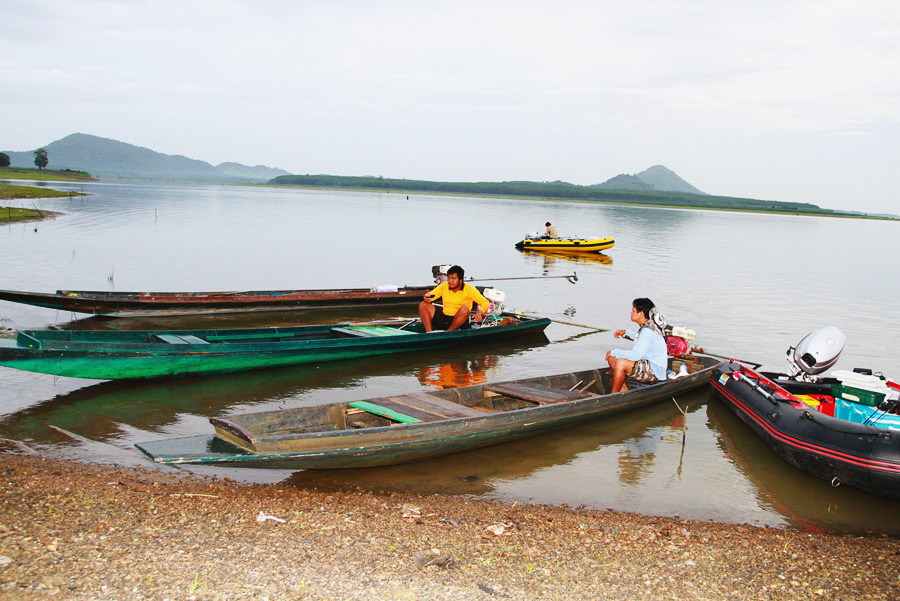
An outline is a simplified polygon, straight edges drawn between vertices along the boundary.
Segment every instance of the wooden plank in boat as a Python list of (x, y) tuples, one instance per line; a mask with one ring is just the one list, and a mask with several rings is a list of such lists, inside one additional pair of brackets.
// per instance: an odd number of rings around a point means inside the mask
[(407, 335), (416, 333), (388, 326), (352, 326), (350, 327), (337, 327), (331, 328), (332, 332), (340, 333), (346, 335), (359, 337)]
[(163, 342), (171, 344), (189, 344), (182, 337), (174, 335), (166, 334), (158, 334), (154, 336)]
[(481, 417), (485, 415), (485, 412), (443, 399), (425, 392), (417, 392), (408, 394), (386, 398), (409, 407), (433, 413), (447, 418), (470, 417)]
[(525, 382), (511, 382), (485, 385), (484, 390), (541, 404), (560, 402), (585, 398), (593, 395), (573, 390), (564, 390), (537, 383)]
[(403, 405), (386, 398), (377, 399), (378, 403), (367, 401), (357, 401), (349, 403), (350, 407), (363, 410), (401, 423), (413, 423), (437, 421), (445, 419), (445, 417)]

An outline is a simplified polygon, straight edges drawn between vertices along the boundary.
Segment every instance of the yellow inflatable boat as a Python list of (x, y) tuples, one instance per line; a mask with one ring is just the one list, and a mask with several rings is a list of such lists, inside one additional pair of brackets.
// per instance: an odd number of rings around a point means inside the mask
[(516, 248), (523, 250), (542, 250), (560, 252), (594, 253), (606, 250), (614, 246), (614, 239), (610, 237), (595, 239), (573, 238), (562, 238), (556, 239), (528, 237), (516, 244)]

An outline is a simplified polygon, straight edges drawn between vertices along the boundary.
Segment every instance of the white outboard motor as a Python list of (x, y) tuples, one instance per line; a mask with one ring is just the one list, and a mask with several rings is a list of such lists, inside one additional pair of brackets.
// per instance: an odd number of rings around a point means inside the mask
[(846, 337), (842, 331), (834, 326), (827, 326), (805, 336), (795, 347), (791, 347), (787, 352), (789, 362), (791, 366), (791, 376), (803, 380), (807, 380), (826, 371), (836, 363), (842, 351), (846, 341)]
[(505, 292), (492, 288), (486, 288), (483, 293), (483, 295), (490, 303), (490, 308), (487, 314), (498, 316), (501, 314), (504, 308)]
[(432, 267), (432, 274), (434, 278), (435, 283), (438, 284), (448, 281), (447, 272), (453, 265), (436, 265)]

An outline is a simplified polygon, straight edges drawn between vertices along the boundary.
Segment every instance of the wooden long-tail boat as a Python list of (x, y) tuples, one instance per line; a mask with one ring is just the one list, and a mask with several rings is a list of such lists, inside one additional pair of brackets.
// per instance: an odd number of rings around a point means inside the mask
[(191, 374), (225, 373), (261, 368), (348, 359), (391, 353), (428, 350), (456, 345), (474, 345), (515, 336), (542, 333), (551, 320), (510, 313), (488, 315), (482, 324), (459, 330), (425, 332), (419, 319), (399, 319), (377, 322), (349, 323), (288, 327), (188, 330), (30, 330), (19, 332), (16, 339), (0, 340), (0, 365), (29, 371), (62, 376), (101, 379), (155, 378)]
[[(688, 375), (652, 385), (640, 385), (630, 390), (608, 395), (612, 379), (609, 367), (503, 382), (404, 394), (340, 403), (211, 418), (215, 434), (138, 443), (137, 447), (157, 463), (214, 464), (227, 466), (299, 469), (367, 467), (403, 463), (513, 440), (659, 402), (707, 384), (713, 369), (722, 359), (696, 354), (688, 362)], [(682, 359), (670, 359), (670, 365), (677, 370)]]
[(258, 311), (282, 311), (300, 309), (408, 306), (420, 302), (424, 294), (434, 286), (376, 286), (368, 288), (211, 292), (118, 292), (61, 290), (52, 293), (0, 290), (0, 300), (59, 310), (114, 317), (137, 316), (189, 315), (211, 313), (228, 313)]

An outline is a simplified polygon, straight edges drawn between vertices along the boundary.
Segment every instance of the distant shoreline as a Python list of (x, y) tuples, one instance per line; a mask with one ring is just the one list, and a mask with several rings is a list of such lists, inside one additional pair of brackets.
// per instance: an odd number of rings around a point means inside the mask
[(266, 184), (251, 184), (258, 187), (291, 188), (322, 191), (344, 191), (389, 194), (459, 197), (479, 197), (495, 199), (508, 199), (589, 204), (598, 204), (612, 206), (655, 208), (734, 212), (739, 213), (766, 214), (789, 216), (807, 216), (874, 220), (899, 221), (900, 217), (892, 217), (879, 215), (842, 213), (825, 210), (821, 212), (742, 208), (722, 206), (709, 206), (632, 202), (595, 199), (579, 199), (556, 197), (521, 196), (498, 194), (389, 189), (377, 189), (362, 187), (336, 186), (314, 186), (291, 184)]

